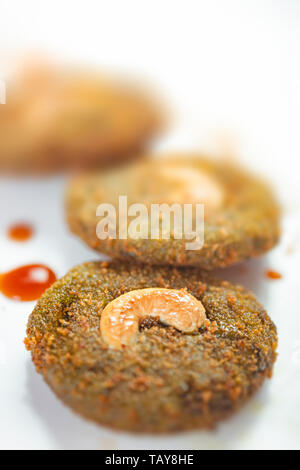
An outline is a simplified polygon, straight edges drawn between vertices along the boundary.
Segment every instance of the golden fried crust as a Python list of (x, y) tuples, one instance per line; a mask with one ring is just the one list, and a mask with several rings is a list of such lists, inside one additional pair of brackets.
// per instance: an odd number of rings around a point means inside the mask
[(162, 119), (158, 105), (143, 91), (112, 79), (90, 74), (80, 70), (58, 70), (48, 67), (40, 66), (26, 72), (7, 91), (7, 102), (0, 110), (0, 172), (20, 173), (48, 172), (80, 167), (92, 167), (132, 158), (140, 152), (161, 129)]
[[(97, 223), (100, 219), (96, 217), (96, 208), (101, 203), (110, 203), (118, 207), (118, 195), (128, 195), (128, 204), (137, 203), (165, 202), (169, 194), (173, 195), (174, 187), (160, 172), (161, 160), (157, 158), (145, 160), (122, 168), (84, 175), (72, 181), (68, 187), (66, 203), (66, 214), (71, 231), (78, 236), (90, 247), (114, 258), (158, 265), (164, 264), (181, 266), (191, 265), (210, 270), (214, 268), (225, 267), (262, 254), (274, 247), (280, 236), (278, 205), (272, 193), (266, 184), (247, 172), (224, 161), (214, 161), (203, 158), (178, 156), (169, 158), (170, 168), (178, 165), (194, 171), (203, 171), (217, 182), (223, 193), (223, 200), (217, 208), (205, 211), (204, 246), (199, 250), (186, 250), (186, 239), (176, 239), (171, 232), (171, 239), (136, 239), (128, 237), (126, 240), (112, 239), (101, 240), (97, 237), (96, 230)], [(168, 163), (164, 163), (165, 169)]]
[[(60, 399), (75, 411), (87, 418), (105, 426), (137, 432), (151, 432), (160, 433), (212, 427), (219, 421), (237, 411), (271, 374), (276, 355), (275, 351), (277, 343), (276, 328), (265, 311), (252, 294), (241, 287), (213, 279), (193, 268), (177, 268), (140, 266), (118, 263), (89, 262), (72, 269), (67, 275), (55, 283), (42, 297), (29, 318), (25, 343), (31, 354), (37, 370)], [(110, 349), (101, 336), (99, 325), (102, 311), (109, 302), (128, 291), (151, 287), (158, 287), (170, 289), (185, 289), (203, 303), (208, 321), (197, 333), (183, 333), (170, 326), (163, 325), (154, 318), (145, 318), (140, 325), (136, 343), (121, 350)]]

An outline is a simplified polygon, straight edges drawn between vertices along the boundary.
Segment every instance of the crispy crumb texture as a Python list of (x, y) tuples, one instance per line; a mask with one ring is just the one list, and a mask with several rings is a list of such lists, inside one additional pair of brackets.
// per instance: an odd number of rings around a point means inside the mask
[[(270, 189), (266, 184), (244, 170), (223, 161), (214, 161), (202, 157), (181, 155), (160, 159), (149, 158), (122, 168), (88, 174), (73, 179), (68, 188), (66, 202), (66, 215), (71, 231), (78, 236), (89, 246), (116, 259), (127, 260), (155, 265), (173, 265), (180, 266), (189, 265), (208, 270), (228, 266), (265, 253), (276, 245), (280, 235), (279, 218), (279, 207)], [(135, 238), (119, 239), (108, 238), (104, 240), (97, 239), (96, 226), (100, 219), (96, 215), (97, 206), (102, 203), (109, 203), (118, 208), (118, 195), (127, 195), (129, 204), (142, 203), (149, 207), (151, 203), (204, 203), (205, 218), (204, 223), (204, 246), (199, 250), (186, 250), (186, 238), (177, 239), (171, 229), (170, 239)], [(176, 173), (183, 176), (182, 185), (173, 176), (175, 168)], [(203, 174), (210, 183), (203, 184)], [(202, 175), (198, 183), (197, 172)]]
[[(30, 316), (27, 329), (26, 346), (30, 351), (37, 370), (61, 400), (81, 415), (102, 425), (128, 431), (161, 433), (211, 427), (240, 408), (259, 387), (266, 377), (270, 377), (276, 356), (277, 336), (275, 327), (265, 311), (252, 294), (241, 287), (213, 279), (193, 268), (150, 267), (118, 263), (89, 262), (76, 267), (70, 271), (44, 294)], [(157, 318), (145, 317), (139, 325), (139, 331), (134, 345), (117, 350), (110, 349), (101, 336), (99, 326), (102, 312), (106, 305), (119, 296), (132, 290), (155, 287), (170, 289), (185, 289), (203, 304), (208, 321), (195, 333), (184, 333), (171, 326), (163, 325)]]

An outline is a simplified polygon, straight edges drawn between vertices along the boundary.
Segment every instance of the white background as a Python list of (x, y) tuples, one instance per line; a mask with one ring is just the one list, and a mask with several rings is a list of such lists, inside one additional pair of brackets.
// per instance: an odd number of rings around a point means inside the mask
[[(7, 59), (15, 51), (36, 50), (54, 55), (59, 59), (94, 65), (144, 78), (158, 89), (172, 105), (177, 117), (168, 134), (156, 146), (161, 149), (209, 149), (235, 156), (269, 179), (276, 189), (284, 208), (282, 243), (265, 258), (247, 263), (244, 270), (237, 267), (221, 274), (251, 288), (265, 306), (279, 328), (279, 355), (273, 377), (241, 413), (212, 432), (198, 432), (168, 437), (138, 436), (112, 432), (85, 422), (60, 404), (35, 372), (22, 342), (27, 318), (34, 304), (13, 302), (0, 297), (0, 448), (70, 449), (87, 448), (106, 449), (191, 449), (300, 448), (300, 373), (299, 254), (300, 216), (299, 165), (300, 143), (300, 2), (296, 0), (259, 1), (141, 0), (74, 1), (2, 0), (0, 8), (0, 80), (5, 74)], [(74, 264), (98, 257), (69, 234), (64, 223), (62, 205), (64, 177), (40, 181), (0, 179), (0, 272), (27, 262), (43, 262), (48, 264), (61, 276)], [(21, 220), (32, 221), (36, 228), (36, 236), (28, 243), (19, 245), (6, 239), (5, 232), (8, 224)], [(273, 268), (283, 274), (282, 281), (269, 281), (264, 278), (265, 268)]]

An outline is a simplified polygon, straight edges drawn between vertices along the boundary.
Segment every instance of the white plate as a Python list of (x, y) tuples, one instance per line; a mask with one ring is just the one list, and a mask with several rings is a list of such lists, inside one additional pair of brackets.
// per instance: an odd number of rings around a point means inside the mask
[[(263, 259), (246, 263), (246, 273), (237, 267), (221, 274), (252, 289), (277, 325), (279, 336), (279, 354), (273, 377), (240, 413), (211, 432), (198, 432), (168, 437), (139, 436), (113, 432), (93, 425), (76, 416), (59, 402), (35, 372), (23, 343), (26, 321), (35, 303), (17, 303), (0, 296), (0, 447), (10, 449), (193, 449), (300, 448), (300, 402), (299, 219), (300, 196), (299, 189), (300, 63), (299, 59), (300, 27), (299, 3), (291, 1), (263, 2), (214, 1), (210, 2), (196, 0), (186, 3), (174, 1), (154, 2), (146, 8), (145, 3), (138, 0), (99, 2), (76, 2), (70, 18), (70, 3), (55, 0), (47, 4), (32, 0), (25, 2), (11, 0), (3, 3), (3, 12), (0, 16), (1, 43), (19, 47), (34, 47), (53, 52), (62, 58), (73, 59), (139, 73), (156, 81), (168, 94), (168, 98), (180, 112), (181, 117), (171, 134), (160, 143), (160, 149), (229, 147), (234, 148), (243, 161), (273, 182), (284, 205), (284, 234), (281, 244)], [(98, 257), (70, 235), (64, 223), (62, 205), (64, 178), (54, 178), (37, 181), (2, 179), (0, 183), (0, 272), (28, 262), (42, 262), (53, 268), (60, 277), (75, 264)], [(32, 222), (36, 228), (36, 235), (29, 243), (17, 244), (6, 239), (5, 232), (9, 224), (21, 220)], [(284, 277), (274, 282), (264, 278), (265, 268), (277, 269)]]

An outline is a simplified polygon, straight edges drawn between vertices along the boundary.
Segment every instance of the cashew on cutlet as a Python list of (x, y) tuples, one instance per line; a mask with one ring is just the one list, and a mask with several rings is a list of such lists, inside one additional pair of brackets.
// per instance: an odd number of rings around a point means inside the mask
[(101, 316), (100, 324), (100, 328), (103, 339), (112, 349), (120, 349), (124, 346), (130, 345), (134, 343), (138, 334), (139, 324), (142, 319), (148, 316), (159, 318), (162, 323), (174, 327), (180, 331), (187, 333), (195, 332), (203, 325), (206, 320), (205, 309), (200, 301), (183, 289), (181, 290), (161, 288), (147, 288), (130, 291), (118, 297), (109, 303), (104, 309)]

